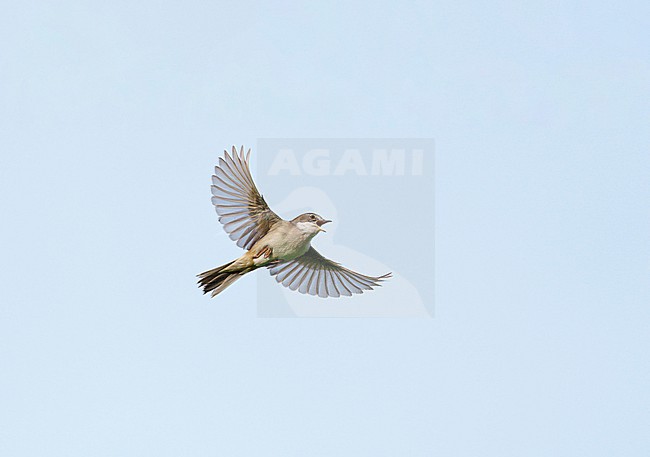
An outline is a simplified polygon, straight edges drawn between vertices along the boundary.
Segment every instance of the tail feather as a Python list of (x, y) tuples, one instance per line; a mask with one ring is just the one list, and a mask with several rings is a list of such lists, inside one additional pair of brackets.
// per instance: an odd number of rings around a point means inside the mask
[(209, 270), (197, 275), (199, 279), (198, 284), (203, 290), (204, 294), (211, 292), (211, 296), (214, 297), (220, 293), (226, 288), (246, 273), (251, 270), (247, 268), (243, 269), (227, 269), (235, 262), (233, 261), (211, 270)]

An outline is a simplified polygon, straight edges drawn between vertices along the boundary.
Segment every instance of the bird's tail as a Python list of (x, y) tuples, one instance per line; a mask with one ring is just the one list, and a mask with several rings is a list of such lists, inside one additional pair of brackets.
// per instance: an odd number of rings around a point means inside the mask
[(220, 293), (230, 285), (245, 274), (253, 269), (249, 267), (239, 268), (233, 265), (238, 261), (233, 261), (211, 270), (206, 271), (196, 276), (199, 278), (198, 284), (203, 290), (204, 294), (211, 292), (211, 296), (214, 297)]

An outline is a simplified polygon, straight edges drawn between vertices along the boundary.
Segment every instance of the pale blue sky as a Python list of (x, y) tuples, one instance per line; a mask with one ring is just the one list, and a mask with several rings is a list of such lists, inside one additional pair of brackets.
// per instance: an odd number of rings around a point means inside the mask
[[(0, 455), (13, 456), (538, 456), (645, 456), (650, 454), (650, 332), (650, 130), (648, 2), (328, 2), (320, 4), (233, 2), (61, 2), (4, 2), (0, 30), (0, 200), (3, 273), (0, 277)], [(251, 145), (264, 137), (422, 137), (436, 140), (436, 315), (434, 319), (257, 319), (254, 277), (242, 279), (219, 300), (208, 300), (194, 287), (194, 275), (239, 253), (220, 228), (210, 202), (209, 177), (220, 150), (233, 143)], [(407, 232), (393, 236), (412, 246)]]

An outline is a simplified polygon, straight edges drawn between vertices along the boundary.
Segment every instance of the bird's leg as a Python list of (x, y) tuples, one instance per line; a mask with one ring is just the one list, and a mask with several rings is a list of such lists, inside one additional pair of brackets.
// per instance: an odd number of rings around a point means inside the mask
[(272, 248), (271, 248), (267, 245), (260, 250), (255, 254), (253, 258), (256, 259), (262, 256), (263, 256), (268, 259), (272, 256)]

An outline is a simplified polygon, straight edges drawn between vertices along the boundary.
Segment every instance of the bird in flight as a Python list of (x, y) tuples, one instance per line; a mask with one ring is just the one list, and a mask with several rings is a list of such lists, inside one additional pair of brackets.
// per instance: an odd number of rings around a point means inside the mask
[(236, 260), (197, 275), (199, 287), (214, 297), (245, 274), (263, 267), (267, 268), (279, 283), (292, 290), (324, 298), (330, 297), (351, 296), (380, 286), (380, 282), (391, 277), (391, 273), (376, 277), (367, 276), (348, 269), (318, 253), (311, 245), (311, 241), (319, 232), (325, 232), (322, 226), (331, 222), (314, 213), (301, 214), (290, 221), (283, 220), (271, 210), (256, 187), (249, 169), (250, 148), (245, 156), (243, 145), (239, 153), (233, 145), (232, 154), (225, 151), (218, 164), (212, 177), (212, 201), (223, 227), (233, 241), (247, 251)]

